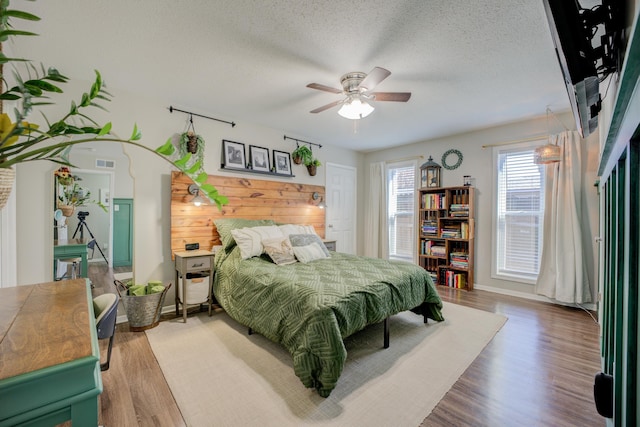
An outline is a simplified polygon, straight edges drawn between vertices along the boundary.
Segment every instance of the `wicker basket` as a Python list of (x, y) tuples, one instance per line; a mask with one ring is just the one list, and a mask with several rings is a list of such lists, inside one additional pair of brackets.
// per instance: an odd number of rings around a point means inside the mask
[(0, 168), (0, 209), (4, 208), (13, 188), (13, 184), (15, 179), (15, 172), (13, 168)]
[(126, 287), (120, 280), (113, 280), (125, 308), (129, 324), (130, 330), (136, 332), (142, 331), (156, 327), (159, 323), (161, 311), (166, 294), (171, 285), (170, 283), (162, 292), (153, 294), (137, 296), (132, 296), (126, 295)]

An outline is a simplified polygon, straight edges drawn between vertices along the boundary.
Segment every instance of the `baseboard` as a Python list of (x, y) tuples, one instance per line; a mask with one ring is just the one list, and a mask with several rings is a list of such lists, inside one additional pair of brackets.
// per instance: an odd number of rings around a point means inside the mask
[(532, 300), (566, 306), (585, 309), (593, 311), (597, 311), (597, 303), (587, 303), (579, 305), (575, 304), (563, 303), (541, 295), (522, 292), (506, 289), (474, 284), (474, 289), (476, 289), (490, 292)]

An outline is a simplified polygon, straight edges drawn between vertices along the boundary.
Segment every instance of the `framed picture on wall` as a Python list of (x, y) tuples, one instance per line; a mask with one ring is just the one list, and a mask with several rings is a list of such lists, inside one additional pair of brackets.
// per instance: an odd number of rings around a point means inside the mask
[(249, 147), (249, 154), (251, 169), (255, 171), (270, 172), (270, 166), (269, 151), (267, 148), (251, 145)]
[(223, 140), (223, 168), (246, 169), (245, 150), (244, 144), (227, 140)]
[(286, 175), (292, 175), (291, 168), (291, 160), (290, 153), (276, 150), (273, 150), (273, 162), (276, 173)]

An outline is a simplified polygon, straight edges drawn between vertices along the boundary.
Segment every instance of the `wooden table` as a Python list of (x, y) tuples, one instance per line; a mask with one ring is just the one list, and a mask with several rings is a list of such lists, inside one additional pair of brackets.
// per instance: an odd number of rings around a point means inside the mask
[(54, 240), (54, 251), (53, 270), (54, 274), (53, 279), (57, 279), (57, 261), (66, 258), (81, 258), (81, 271), (80, 273), (81, 277), (88, 277), (87, 271), (88, 273), (87, 255), (88, 251), (86, 239), (70, 239), (66, 240)]
[(0, 427), (26, 423), (36, 426), (52, 426), (71, 419), (74, 426), (96, 426), (98, 422), (98, 396), (102, 391), (99, 352), (90, 285), (85, 278), (0, 289)]

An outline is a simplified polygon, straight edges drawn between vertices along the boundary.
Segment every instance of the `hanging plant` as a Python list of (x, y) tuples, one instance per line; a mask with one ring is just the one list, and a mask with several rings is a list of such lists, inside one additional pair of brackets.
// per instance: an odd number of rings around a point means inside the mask
[(199, 161), (202, 166), (204, 154), (204, 146), (205, 142), (203, 138), (199, 135), (195, 134), (196, 133), (190, 130), (185, 132), (180, 135), (179, 147), (178, 148), (179, 152), (178, 154), (182, 157), (190, 153), (191, 155), (191, 164), (195, 164)]
[(291, 154), (292, 160), (295, 164), (301, 164), (305, 163), (305, 164), (313, 158), (313, 154), (310, 148), (306, 145), (302, 145), (297, 147)]

